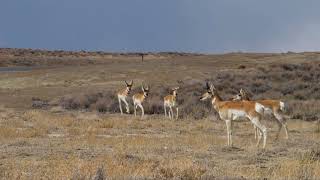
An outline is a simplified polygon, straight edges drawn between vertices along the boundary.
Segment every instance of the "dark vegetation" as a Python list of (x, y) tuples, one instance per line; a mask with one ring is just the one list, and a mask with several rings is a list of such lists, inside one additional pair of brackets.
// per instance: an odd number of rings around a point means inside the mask
[[(27, 49), (5, 48), (0, 48), (0, 67), (15, 66), (40, 66), (75, 65), (100, 64), (104, 63), (101, 59), (116, 58), (126, 57), (132, 58), (136, 57), (137, 58), (141, 58), (141, 53), (136, 52), (126, 53), (113, 53), (101, 51), (87, 51), (83, 50), (79, 51), (70, 51), (56, 50), (52, 51), (39, 49)], [(202, 54), (191, 53), (177, 52), (160, 52), (156, 53), (152, 52), (145, 52), (143, 56), (162, 57), (177, 57), (198, 56)]]

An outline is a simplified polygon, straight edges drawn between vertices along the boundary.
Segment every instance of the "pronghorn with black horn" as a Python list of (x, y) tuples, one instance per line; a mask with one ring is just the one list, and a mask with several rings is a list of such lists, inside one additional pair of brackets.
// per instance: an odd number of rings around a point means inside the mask
[[(286, 106), (284, 102), (279, 100), (255, 100), (255, 102), (257, 102), (263, 105), (264, 106), (264, 110), (262, 113), (262, 115), (267, 114), (269, 114), (273, 116), (278, 121), (276, 121), (278, 125), (278, 131), (276, 137), (277, 140), (283, 126), (286, 135), (286, 139), (288, 139), (288, 131), (286, 121), (286, 117), (288, 117), (284, 115), (285, 109), (286, 111)], [(241, 88), (239, 94), (235, 95), (233, 99), (233, 100), (238, 101), (252, 101), (249, 97), (246, 91), (242, 89)], [(255, 137), (257, 136), (256, 129), (255, 133)]]
[(121, 101), (125, 103), (126, 111), (129, 115), (130, 111), (129, 109), (129, 105), (126, 100), (126, 99), (130, 93), (131, 91), (131, 89), (133, 85), (133, 81), (131, 80), (130, 84), (125, 81), (124, 81), (126, 85), (126, 88), (119, 91), (118, 91), (117, 95), (119, 103), (119, 106), (121, 114), (123, 114), (121, 103)]
[(263, 135), (263, 148), (265, 148), (267, 139), (267, 128), (260, 123), (261, 115), (259, 114), (263, 109), (263, 105), (256, 102), (248, 101), (223, 101), (219, 95), (215, 87), (211, 84), (210, 86), (208, 82), (206, 84), (207, 88), (207, 92), (203, 94), (200, 100), (205, 100), (211, 97), (211, 102), (214, 108), (218, 113), (221, 119), (226, 122), (227, 130), (228, 146), (232, 146), (232, 124), (234, 120), (241, 118), (247, 118), (258, 128), (261, 135), (259, 136), (258, 141), (256, 145), (258, 147), (260, 143), (261, 138)]
[(168, 116), (170, 119), (173, 118), (174, 114), (173, 116), (173, 109), (171, 108), (175, 107), (176, 109), (176, 119), (178, 119), (179, 113), (179, 111), (177, 103), (177, 95), (178, 95), (177, 91), (179, 88), (180, 87), (176, 87), (172, 89), (172, 94), (168, 95), (164, 97), (164, 107), (165, 117), (167, 117), (167, 108), (169, 108), (168, 115)]
[(133, 95), (132, 100), (133, 98), (134, 109), (134, 113), (136, 117), (136, 113), (138, 106), (139, 106), (142, 112), (141, 118), (145, 117), (144, 116), (144, 109), (142, 105), (142, 104), (148, 96), (149, 94), (149, 86), (148, 86), (145, 88), (142, 84), (142, 92), (140, 93), (136, 93), (138, 94)]

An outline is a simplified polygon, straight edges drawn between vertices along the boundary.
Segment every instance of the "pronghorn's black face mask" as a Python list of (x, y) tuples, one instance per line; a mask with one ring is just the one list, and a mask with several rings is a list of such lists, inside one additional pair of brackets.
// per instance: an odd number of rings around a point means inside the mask
[(144, 92), (146, 97), (150, 96), (149, 95), (149, 90), (147, 90)]
[(130, 84), (125, 81), (127, 89), (128, 89), (128, 94), (129, 94), (131, 90), (133, 85), (133, 81), (132, 80)]
[(150, 92), (149, 87), (146, 88), (142, 87), (143, 92), (145, 97), (148, 97), (149, 95), (149, 90)]
[(242, 98), (241, 94), (238, 94), (232, 97), (232, 101), (238, 101), (242, 100)]
[(205, 100), (212, 97), (213, 95), (212, 91), (210, 90), (206, 90), (208, 91), (204, 93), (200, 98), (201, 101)]
[(177, 96), (178, 95), (178, 91), (179, 87), (175, 87), (177, 88), (173, 88), (172, 91), (172, 95)]
[(128, 90), (131, 91), (132, 87), (132, 85), (127, 85)]
[(246, 100), (250, 100), (249, 96), (248, 96), (247, 92), (242, 89), (241, 89), (237, 95), (233, 96), (233, 99), (231, 100), (235, 101)]

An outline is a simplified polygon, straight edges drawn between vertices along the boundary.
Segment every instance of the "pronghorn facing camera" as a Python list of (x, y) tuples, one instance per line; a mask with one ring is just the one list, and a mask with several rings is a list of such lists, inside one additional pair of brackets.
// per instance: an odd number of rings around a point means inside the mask
[(168, 116), (171, 120), (173, 117), (173, 112), (172, 108), (175, 107), (176, 107), (176, 119), (178, 119), (179, 111), (178, 106), (176, 101), (177, 97), (177, 90), (180, 88), (178, 87), (172, 89), (172, 94), (168, 95), (164, 97), (164, 107), (165, 117), (167, 117), (167, 108), (169, 108), (168, 115)]
[(137, 107), (139, 106), (142, 112), (141, 118), (145, 117), (144, 116), (144, 109), (142, 105), (142, 104), (148, 96), (149, 94), (149, 87), (148, 85), (145, 89), (143, 85), (142, 86), (142, 92), (140, 93), (135, 94), (132, 98), (133, 98), (134, 110), (135, 117), (136, 115)]
[(248, 101), (223, 101), (222, 99), (217, 92), (216, 88), (211, 84), (210, 86), (208, 82), (207, 81), (206, 87), (207, 85), (207, 92), (202, 95), (200, 99), (201, 101), (211, 98), (211, 101), (214, 108), (218, 113), (221, 119), (225, 121), (226, 123), (227, 128), (228, 146), (232, 146), (232, 125), (233, 121), (237, 119), (246, 117), (259, 129), (259, 133), (261, 134), (258, 139), (257, 146), (258, 147), (260, 143), (261, 138), (263, 135), (263, 147), (264, 149), (266, 145), (267, 135), (267, 128), (259, 122), (261, 118), (259, 112), (263, 111), (263, 105), (260, 104), (256, 102)]
[(126, 85), (126, 88), (119, 91), (118, 90), (117, 97), (118, 95), (119, 106), (121, 114), (123, 114), (121, 102), (124, 102), (125, 103), (126, 111), (129, 115), (130, 112), (129, 107), (129, 105), (126, 100), (127, 96), (130, 94), (132, 86), (133, 86), (133, 82), (132, 79), (130, 83), (128, 83), (125, 81), (124, 81)]
[[(285, 103), (279, 100), (257, 100), (254, 102), (257, 102), (263, 105), (264, 106), (264, 110), (262, 113), (262, 115), (267, 114), (269, 114), (276, 118), (278, 127), (278, 131), (276, 137), (277, 140), (283, 126), (286, 135), (286, 139), (288, 139), (288, 133), (286, 121), (284, 113), (286, 109), (286, 107)], [(235, 96), (234, 96), (233, 100), (238, 101), (252, 101), (249, 97), (247, 92), (245, 90), (241, 89), (239, 93)]]

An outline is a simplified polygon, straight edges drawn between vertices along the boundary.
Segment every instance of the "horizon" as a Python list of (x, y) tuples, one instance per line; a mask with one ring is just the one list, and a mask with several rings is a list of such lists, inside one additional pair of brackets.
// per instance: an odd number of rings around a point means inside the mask
[(52, 52), (56, 51), (69, 52), (73, 52), (78, 53), (82, 52), (93, 53), (98, 53), (98, 52), (114, 54), (145, 54), (143, 55), (154, 54), (168, 53), (179, 54), (189, 54), (208, 55), (215, 55), (234, 54), (281, 54), (298, 53), (296, 54), (303, 53), (320, 53), (320, 49), (319, 51), (299, 51), (301, 52), (296, 51), (276, 52), (258, 52), (242, 51), (238, 51), (220, 52), (204, 53), (200, 52), (196, 52), (178, 51), (116, 51), (96, 50), (74, 50), (54, 49), (34, 48), (25, 48), (5, 47), (0, 47), (0, 51), (1, 49), (18, 50), (22, 50), (29, 51), (27, 50), (34, 51), (47, 51)]
[(89, 2), (85, 0), (51, 1), (31, 0), (27, 2), (14, 0), (1, 2), (0, 11), (0, 19), (3, 23), (0, 32), (0, 48), (12, 48), (78, 51), (129, 52), (178, 52), (208, 54), (220, 54), (241, 52), (250, 53), (316, 52), (320, 50), (320, 25), (318, 21), (320, 14), (316, 7), (320, 6), (320, 2), (313, 0), (308, 1), (308, 3), (296, 0), (257, 2), (253, 0), (246, 0), (239, 2), (230, 0), (224, 1), (218, 1), (204, 0), (197, 2), (189, 0), (174, 0), (153, 1), (143, 0), (136, 1), (114, 0), (107, 1), (95, 0)]

